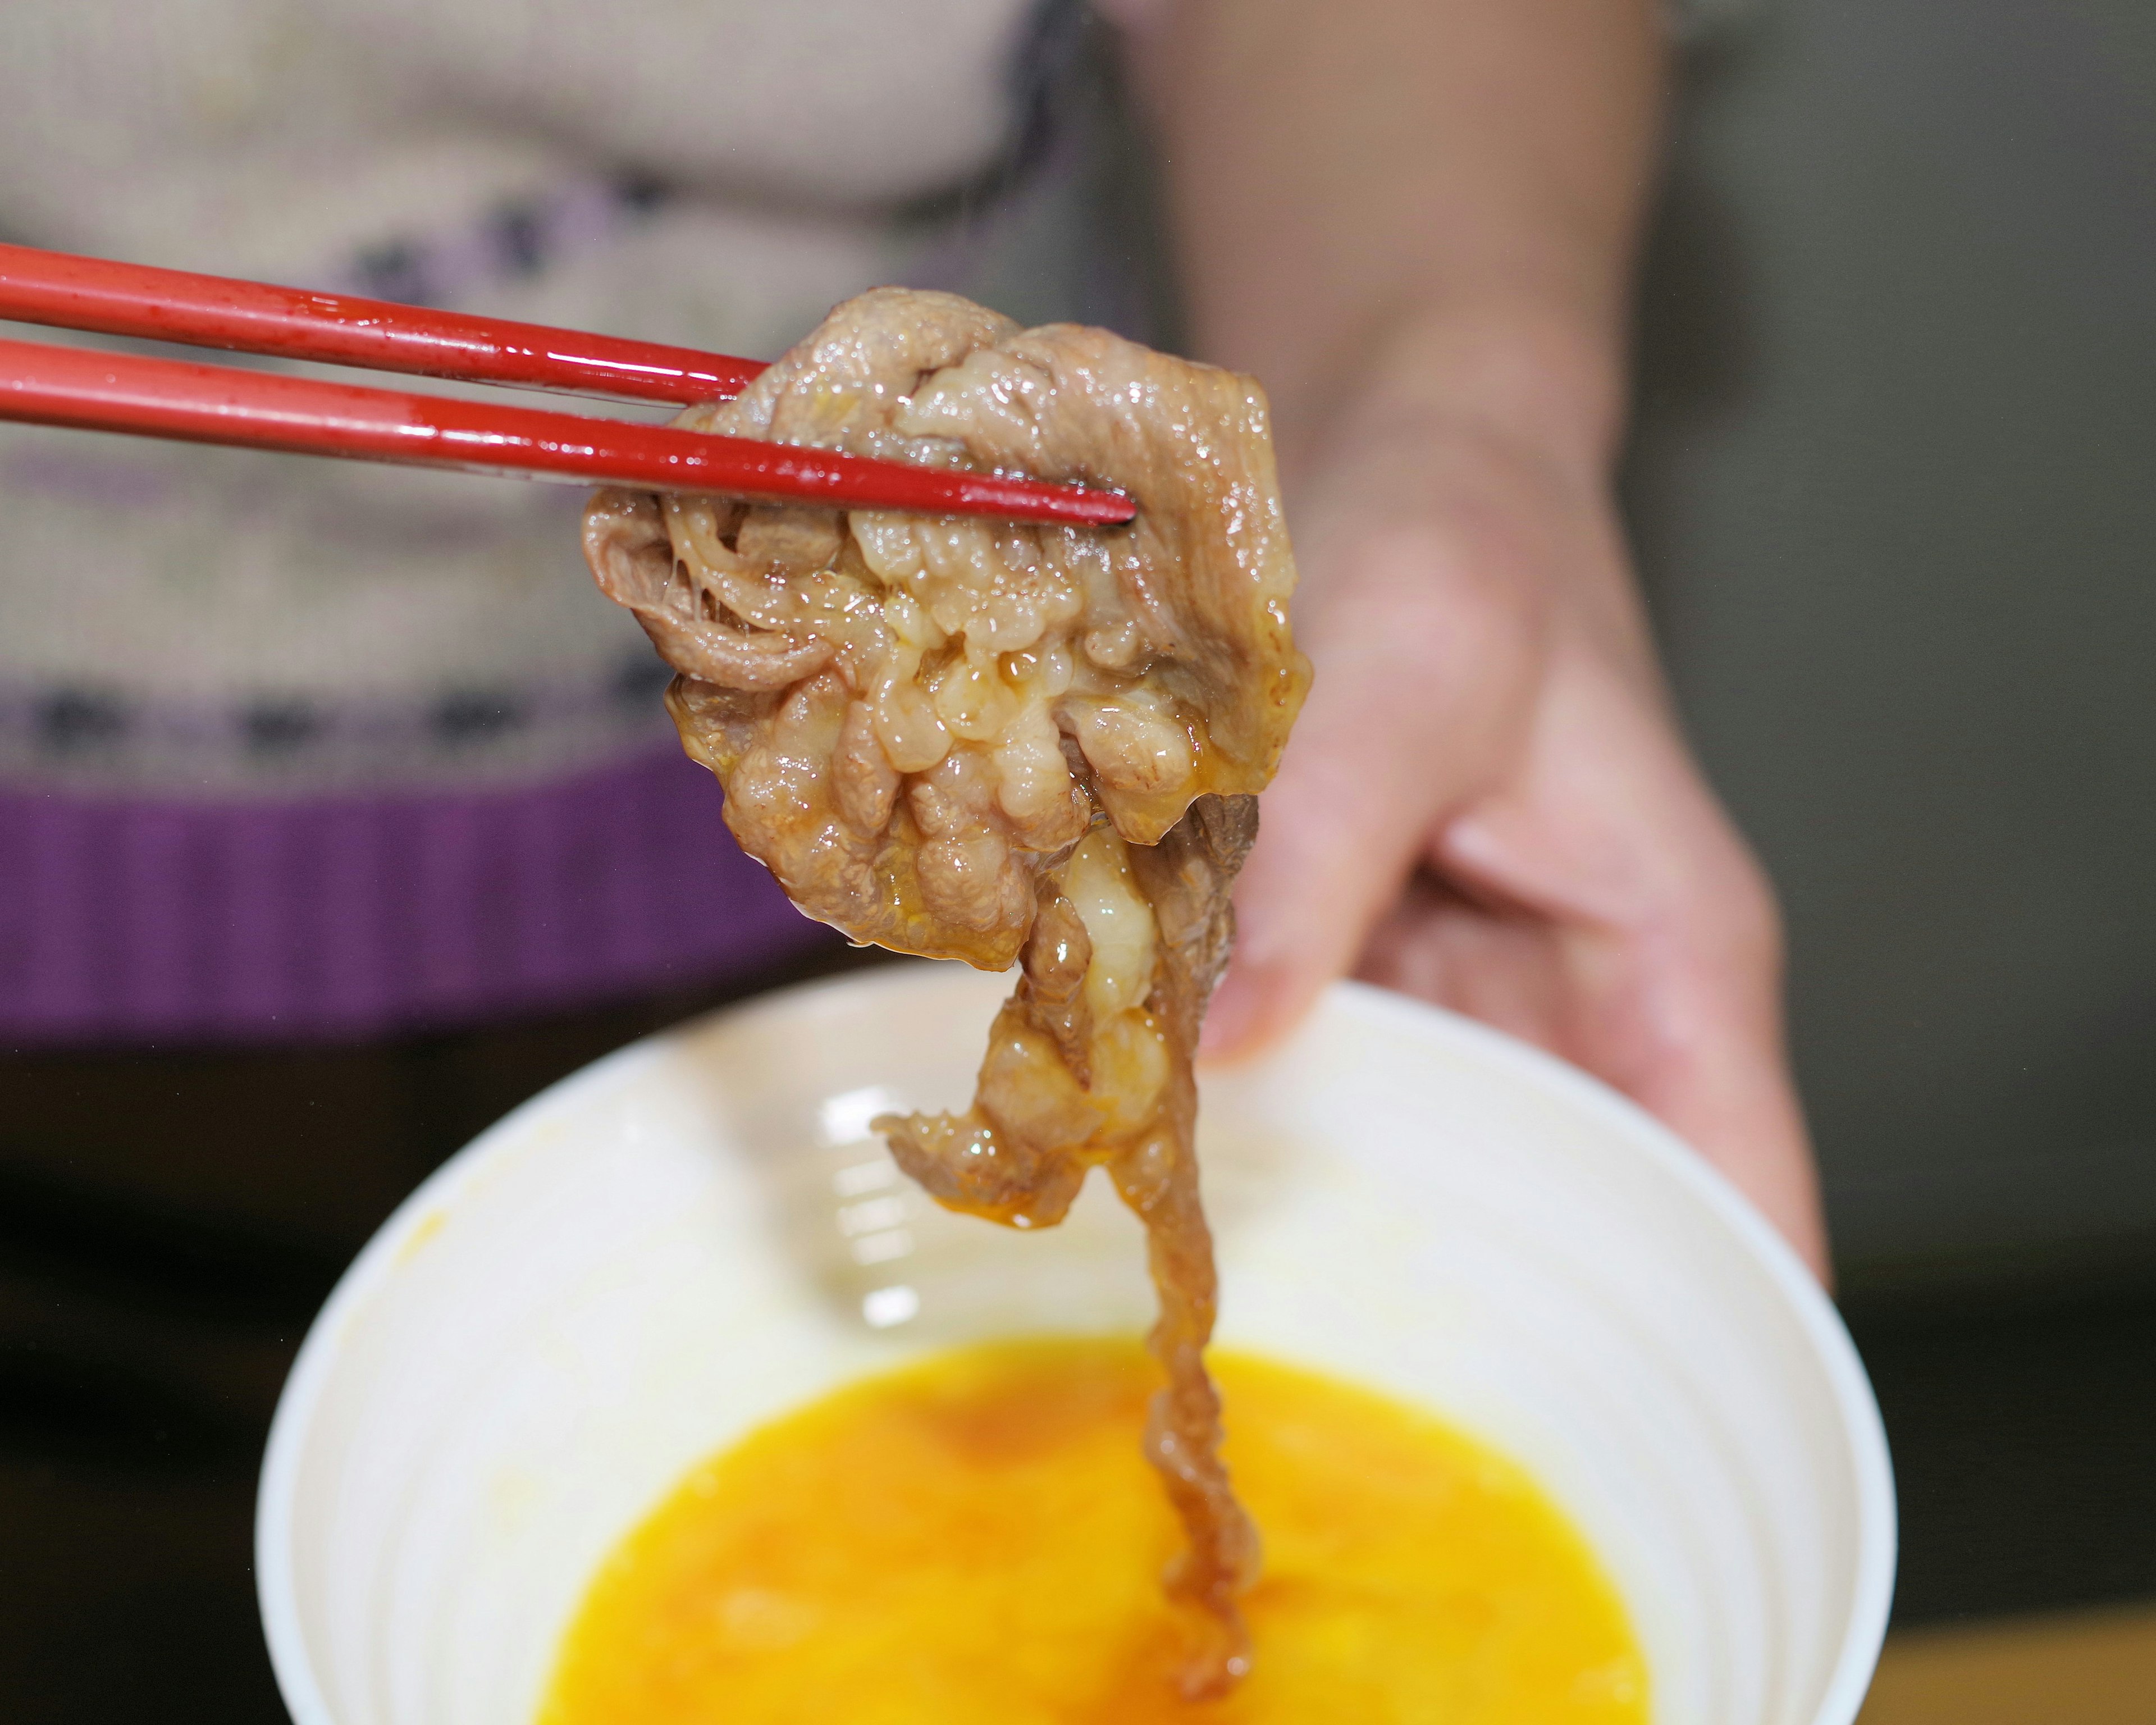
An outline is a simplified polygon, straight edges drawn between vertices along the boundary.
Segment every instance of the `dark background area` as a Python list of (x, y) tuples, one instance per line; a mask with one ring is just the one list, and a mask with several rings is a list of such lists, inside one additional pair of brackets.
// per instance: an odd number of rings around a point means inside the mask
[(409, 1189), (450, 1153), (539, 1089), (637, 1037), (746, 994), (876, 960), (834, 941), (815, 957), (727, 990), (691, 991), (571, 1018), (353, 1050), (97, 1055), (0, 1060), (0, 1718), (13, 1725), (159, 1720), (234, 1725), (284, 1721), (259, 1628), (252, 1567), (253, 1493), (275, 1397), (307, 1327), (346, 1265)]
[(2136, 0), (1763, 0), (1695, 53), (1683, 96), (1672, 181), (1643, 286), (1643, 367), (1627, 495), (1674, 682), (1705, 763), (1775, 875), (1789, 923), (1795, 1050), (1847, 1277), (2146, 1255), (2156, 1232), (2156, 10)]
[(1903, 1526), (1897, 1625), (2156, 1596), (2156, 9), (2134, 0), (1768, 0), (1699, 39), (1685, 65), (1670, 182), (1642, 278), (1638, 408), (1625, 493), (1674, 685), (1702, 757), (1778, 882), (1789, 924), (1794, 1047), (1822, 1163), (1844, 1308), (1876, 1384), (1896, 1459)]
[[(1896, 1620), (1906, 1624), (2156, 1595), (2156, 10), (2137, 0), (1766, 0), (1689, 50), (1672, 175), (1642, 290), (1640, 413), (1625, 492), (1680, 699), (1710, 770), (1777, 876), (1790, 922), (1795, 1045), (1825, 1169), (1845, 1310), (1877, 1386), (1900, 1475), (1904, 1545)], [(364, 1051), (0, 1059), (0, 1709), (9, 1722), (281, 1720), (256, 1620), (249, 1549), (254, 1472), (282, 1373), (334, 1276), (398, 1199), (441, 1158), (547, 1081), (718, 998), (690, 993), (569, 1019)]]

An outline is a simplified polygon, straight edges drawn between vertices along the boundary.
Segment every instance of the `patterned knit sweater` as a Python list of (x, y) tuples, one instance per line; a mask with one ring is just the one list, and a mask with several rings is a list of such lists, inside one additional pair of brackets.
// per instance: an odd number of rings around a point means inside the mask
[[(349, 1037), (557, 1006), (756, 967), (817, 937), (724, 834), (715, 785), (680, 757), (655, 696), (664, 674), (634, 627), (593, 591), (576, 548), (576, 490), (0, 425), (0, 1045)], [(23, 243), (637, 336), (732, 352), (775, 355), (839, 298), (883, 280), (961, 288), (1024, 316), (1138, 321), (1090, 233), (1091, 101), (1077, 8), (1024, 0), (20, 0), (0, 11), (0, 237)]]

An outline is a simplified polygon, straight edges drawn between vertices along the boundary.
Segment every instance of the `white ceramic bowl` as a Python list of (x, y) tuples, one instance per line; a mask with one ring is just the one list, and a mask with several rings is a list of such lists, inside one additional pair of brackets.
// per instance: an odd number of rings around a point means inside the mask
[[(887, 1106), (962, 1104), (1004, 978), (921, 964), (773, 996), (629, 1048), (552, 1089), (482, 1136), (418, 1190), (355, 1262), (310, 1333), (281, 1399), (259, 1488), (258, 1584), (277, 1677), (299, 1725), (530, 1725), (561, 1632), (602, 1555), (699, 1459), (756, 1424), (847, 1378), (983, 1333), (1142, 1326), (1149, 1309), (1135, 1228), (1096, 1180), (1064, 1230), (1024, 1236), (934, 1210), (901, 1181), (865, 1122)], [(1205, 1086), (1203, 1151), (1224, 1276), (1222, 1340), (1331, 1369), (1435, 1408), (1525, 1463), (1577, 1519), (1618, 1580), (1648, 1655), (1659, 1725), (1850, 1725), (1869, 1679), (1889, 1606), (1895, 1536), (1890, 1468), (1874, 1401), (1844, 1327), (1790, 1254), (1727, 1185), (1642, 1111), (1564, 1065), (1481, 1027), (1390, 994), (1340, 986), (1283, 1055)]]

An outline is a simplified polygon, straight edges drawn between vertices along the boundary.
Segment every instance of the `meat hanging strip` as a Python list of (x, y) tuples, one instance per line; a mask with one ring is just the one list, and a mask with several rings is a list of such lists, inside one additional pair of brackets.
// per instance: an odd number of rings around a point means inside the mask
[(803, 910), (865, 942), (1022, 973), (992, 1029), (973, 1106), (963, 1114), (879, 1119), (900, 1165), (942, 1204), (1024, 1229), (1055, 1224), (1098, 1164), (1144, 1224), (1161, 1312), (1150, 1343), (1167, 1375), (1146, 1441), (1189, 1541), (1168, 1584), (1208, 1628), (1183, 1681), (1193, 1698), (1224, 1692), (1250, 1663), (1237, 1595), (1255, 1575), (1259, 1544), (1219, 1460), (1219, 1403), (1202, 1359), (1214, 1324), (1217, 1282), (1194, 1161), (1193, 1048), (1233, 936), (1228, 895), (1309, 675), (1287, 629), (1294, 567), (1282, 524), (1263, 394), (1245, 377), (1153, 353), (1105, 331), (1060, 325), (1029, 331), (952, 295), (881, 289), (846, 302), (734, 402), (690, 409), (678, 424), (936, 466), (1008, 471), (1123, 489), (1138, 506), (1128, 527), (1075, 529), (602, 490), (586, 514), (586, 552), (601, 588), (634, 611), (677, 675), (668, 700), (689, 752), (721, 778), (729, 826)]

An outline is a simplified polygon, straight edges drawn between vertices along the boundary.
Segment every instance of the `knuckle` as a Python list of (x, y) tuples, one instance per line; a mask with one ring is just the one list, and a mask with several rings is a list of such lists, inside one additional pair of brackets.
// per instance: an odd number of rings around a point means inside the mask
[(1698, 929), (1706, 951), (1725, 964), (1750, 973), (1779, 979), (1784, 957), (1784, 933), (1779, 897), (1763, 866), (1734, 831), (1724, 829), (1723, 855), (1714, 861), (1698, 900)]

